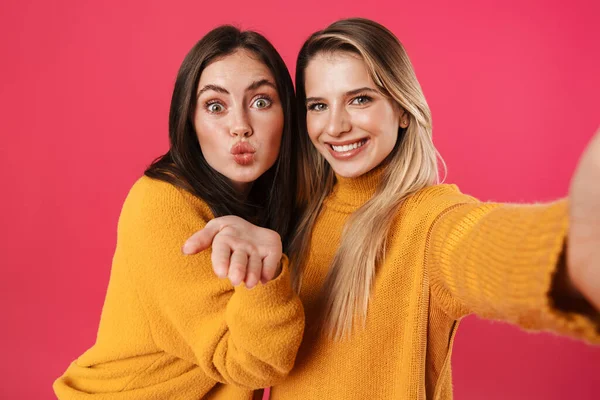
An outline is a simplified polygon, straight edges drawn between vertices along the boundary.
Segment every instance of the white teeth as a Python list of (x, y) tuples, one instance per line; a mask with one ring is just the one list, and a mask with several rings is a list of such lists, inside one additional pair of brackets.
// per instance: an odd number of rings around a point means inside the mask
[(360, 147), (366, 143), (366, 140), (362, 140), (349, 145), (344, 145), (340, 146), (332, 145), (331, 146), (335, 152), (346, 152)]

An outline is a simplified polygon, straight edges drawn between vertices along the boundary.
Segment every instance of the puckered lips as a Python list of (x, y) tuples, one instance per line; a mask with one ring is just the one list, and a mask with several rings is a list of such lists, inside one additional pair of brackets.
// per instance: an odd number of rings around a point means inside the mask
[(235, 144), (231, 147), (230, 152), (232, 155), (234, 160), (238, 165), (245, 166), (250, 165), (254, 160), (254, 156), (256, 149), (249, 143), (244, 141), (240, 141)]

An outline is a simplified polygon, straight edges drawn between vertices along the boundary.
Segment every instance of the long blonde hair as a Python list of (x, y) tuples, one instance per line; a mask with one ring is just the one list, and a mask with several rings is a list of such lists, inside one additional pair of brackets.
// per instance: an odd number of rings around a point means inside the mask
[(398, 142), (387, 160), (381, 183), (371, 199), (351, 215), (344, 227), (340, 246), (333, 259), (321, 293), (323, 301), (322, 325), (336, 341), (351, 334), (356, 322), (365, 323), (371, 288), (377, 267), (384, 259), (387, 237), (399, 205), (409, 195), (440, 180), (437, 162), (439, 155), (432, 142), (432, 128), (430, 111), (409, 59), (401, 43), (389, 30), (377, 23), (366, 19), (353, 18), (338, 21), (321, 31), (314, 33), (304, 44), (298, 56), (296, 72), (296, 83), (300, 128), (300, 163), (298, 171), (303, 177), (298, 183), (298, 201), (304, 210), (291, 242), (290, 251), (293, 268), (292, 272), (295, 285), (298, 291), (301, 285), (302, 271), (308, 257), (313, 227), (325, 199), (331, 192), (336, 181), (333, 170), (311, 143), (307, 132), (304, 75), (307, 65), (314, 56), (324, 53), (349, 52), (359, 55), (364, 60), (373, 81), (381, 92), (397, 103), (409, 116), (409, 125), (406, 129), (399, 128)]

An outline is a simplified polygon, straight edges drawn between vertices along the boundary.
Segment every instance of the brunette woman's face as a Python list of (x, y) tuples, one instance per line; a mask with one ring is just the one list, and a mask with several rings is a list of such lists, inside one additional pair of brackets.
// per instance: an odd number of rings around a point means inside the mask
[(209, 64), (202, 72), (197, 89), (197, 104), (194, 117), (194, 125), (203, 155), (210, 166), (229, 179), (238, 191), (246, 193), (251, 184), (276, 163), (279, 152), (284, 124), (284, 115), (275, 80), (270, 70), (251, 52), (241, 49)]
[(398, 131), (401, 126), (402, 109), (394, 102), (379, 91), (371, 78), (366, 65), (360, 56), (346, 52), (317, 54), (308, 64), (304, 72), (307, 114), (307, 127), (310, 138), (315, 147), (325, 158), (338, 175), (351, 178), (360, 176), (376, 167), (392, 152), (398, 139)]

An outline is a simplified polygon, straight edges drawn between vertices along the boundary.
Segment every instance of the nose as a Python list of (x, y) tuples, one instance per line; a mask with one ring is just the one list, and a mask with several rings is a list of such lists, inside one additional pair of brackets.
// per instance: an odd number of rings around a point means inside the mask
[(242, 109), (237, 109), (232, 114), (232, 118), (230, 130), (230, 135), (237, 137), (248, 137), (252, 136), (253, 132), (252, 128), (247, 111), (248, 110)]
[(330, 112), (329, 119), (326, 126), (325, 131), (329, 136), (337, 137), (351, 130), (350, 116), (347, 111), (344, 107), (332, 107)]

